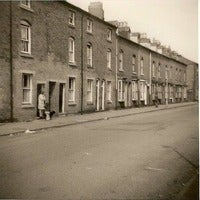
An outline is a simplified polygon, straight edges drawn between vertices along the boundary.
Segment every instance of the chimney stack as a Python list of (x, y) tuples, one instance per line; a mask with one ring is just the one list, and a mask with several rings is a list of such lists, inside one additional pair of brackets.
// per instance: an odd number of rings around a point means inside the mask
[(88, 8), (89, 13), (103, 20), (104, 20), (104, 15), (103, 4), (100, 2), (91, 2)]

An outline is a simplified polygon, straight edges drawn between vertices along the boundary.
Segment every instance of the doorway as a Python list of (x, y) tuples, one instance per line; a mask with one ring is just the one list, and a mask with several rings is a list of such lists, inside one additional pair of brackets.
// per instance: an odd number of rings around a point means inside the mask
[(102, 99), (102, 104), (101, 109), (104, 110), (105, 110), (105, 82), (103, 79), (102, 83), (101, 88), (102, 95), (101, 93)]
[(54, 93), (55, 93), (55, 89), (56, 83), (57, 82), (49, 81), (49, 106), (48, 106), (50, 111), (54, 109), (55, 110), (54, 106), (55, 108), (56, 98), (56, 97)]
[(100, 94), (99, 96), (100, 92), (100, 80), (96, 80), (96, 110), (99, 111), (100, 109)]
[(37, 107), (36, 112), (36, 116), (39, 117), (38, 103), (38, 98), (42, 91), (44, 91), (45, 87), (45, 84), (44, 83), (40, 83), (38, 84), (37, 85), (37, 105), (36, 103)]
[(59, 88), (59, 113), (64, 113), (65, 111), (65, 84), (64, 83), (60, 83)]

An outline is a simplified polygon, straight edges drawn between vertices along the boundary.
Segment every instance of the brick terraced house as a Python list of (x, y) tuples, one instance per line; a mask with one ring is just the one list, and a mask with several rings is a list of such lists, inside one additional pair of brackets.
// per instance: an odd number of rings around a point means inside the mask
[(187, 101), (187, 63), (180, 60), (170, 55), (169, 50), (161, 51), (161, 46), (155, 42), (152, 44), (150, 40), (139, 34), (133, 34), (126, 23), (117, 21), (107, 22), (104, 19), (104, 13), (102, 3), (98, 2), (91, 3), (87, 12), (65, 1), (28, 1), (4, 1), (0, 2), (0, 93), (0, 121), (19, 121), (30, 120), (36, 118), (38, 114), (37, 101), (39, 93), (44, 89), (49, 109), (55, 111), (57, 115), (65, 115), (78, 113), (82, 113), (141, 106), (154, 105), (156, 96), (161, 104)]

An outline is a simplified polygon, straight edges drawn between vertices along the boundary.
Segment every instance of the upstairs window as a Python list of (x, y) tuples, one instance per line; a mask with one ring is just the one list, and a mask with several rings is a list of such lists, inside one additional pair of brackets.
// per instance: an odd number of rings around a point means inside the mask
[(169, 72), (169, 79), (173, 78), (172, 77), (172, 73), (173, 67), (171, 65)]
[(184, 71), (183, 77), (183, 81), (186, 82), (186, 72)]
[(168, 80), (168, 68), (169, 67), (165, 66), (165, 79)]
[(23, 95), (22, 103), (29, 104), (33, 103), (32, 102), (32, 74), (22, 74), (22, 94), (23, 92), (22, 97)]
[(31, 32), (30, 25), (25, 21), (21, 21), (21, 52), (24, 53), (31, 54)]
[(74, 26), (75, 24), (75, 12), (71, 11), (69, 11), (69, 17), (68, 22), (69, 24)]
[(109, 48), (107, 51), (107, 68), (111, 69), (111, 50)]
[(20, 2), (22, 6), (24, 6), (30, 8), (30, 0), (21, 0)]
[(69, 39), (69, 62), (74, 63), (75, 61), (75, 42), (73, 38), (71, 36)]
[(87, 20), (87, 32), (92, 33), (93, 31), (93, 24), (92, 20), (88, 19)]
[(140, 64), (140, 74), (143, 75), (144, 75), (144, 61), (143, 57), (141, 57)]
[(123, 71), (123, 52), (122, 49), (119, 53), (119, 71)]
[(153, 60), (152, 67), (152, 76), (155, 77), (155, 62)]
[(111, 41), (112, 39), (112, 31), (113, 30), (109, 29), (107, 31), (107, 40)]
[(136, 56), (134, 54), (132, 57), (132, 71), (135, 72), (136, 72)]
[(176, 67), (175, 77), (176, 75), (175, 79), (176, 78), (177, 81), (178, 79), (178, 69)]
[(158, 67), (158, 78), (161, 78), (161, 64), (159, 62)]
[(92, 45), (93, 44), (89, 43), (87, 45), (87, 65), (91, 67), (92, 67), (92, 53), (93, 55)]

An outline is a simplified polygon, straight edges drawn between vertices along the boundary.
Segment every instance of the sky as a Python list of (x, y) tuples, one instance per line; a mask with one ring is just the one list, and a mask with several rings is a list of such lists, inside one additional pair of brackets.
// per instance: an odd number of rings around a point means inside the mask
[[(130, 27), (132, 32), (147, 33), (147, 37), (151, 39), (154, 38), (160, 41), (162, 45), (170, 46), (172, 50), (176, 51), (183, 56), (193, 61), (198, 62), (198, 0), (96, 0), (103, 3), (104, 15), (106, 21), (114, 20), (123, 21), (127, 21)], [(84, 10), (88, 11), (88, 5), (95, 0), (66, 0), (69, 2), (83, 9)]]

